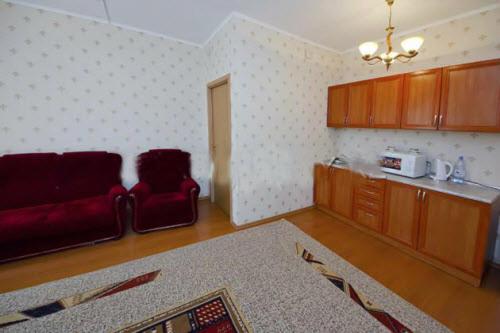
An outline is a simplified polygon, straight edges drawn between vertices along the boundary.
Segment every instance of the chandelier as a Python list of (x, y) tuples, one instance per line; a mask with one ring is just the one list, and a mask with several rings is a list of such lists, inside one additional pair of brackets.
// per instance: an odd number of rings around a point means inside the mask
[(362, 59), (368, 62), (368, 64), (373, 65), (380, 62), (383, 62), (388, 70), (391, 64), (397, 60), (404, 63), (408, 62), (419, 53), (418, 52), (424, 40), (422, 37), (411, 37), (406, 39), (401, 42), (402, 47), (406, 53), (400, 53), (393, 51), (391, 38), (395, 29), (392, 25), (392, 6), (395, 0), (386, 0), (386, 2), (389, 7), (389, 22), (388, 26), (385, 30), (387, 33), (386, 39), (387, 51), (378, 55), (374, 55), (378, 48), (378, 43), (369, 41), (364, 43), (359, 46), (359, 50), (362, 56)]

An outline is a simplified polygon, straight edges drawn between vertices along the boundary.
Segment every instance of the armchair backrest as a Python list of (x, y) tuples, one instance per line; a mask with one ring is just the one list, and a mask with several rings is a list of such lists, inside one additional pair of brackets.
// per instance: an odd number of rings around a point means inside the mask
[(156, 149), (140, 154), (137, 161), (137, 168), (139, 180), (148, 183), (151, 187), (152, 191), (156, 193), (171, 192), (179, 191), (181, 182), (186, 178), (190, 176), (190, 154), (176, 149)]
[(120, 155), (106, 152), (74, 152), (60, 155), (53, 153), (15, 154), (0, 156), (0, 210), (20, 208), (67, 201), (107, 194), (113, 185), (121, 184), (120, 172), (122, 160)]

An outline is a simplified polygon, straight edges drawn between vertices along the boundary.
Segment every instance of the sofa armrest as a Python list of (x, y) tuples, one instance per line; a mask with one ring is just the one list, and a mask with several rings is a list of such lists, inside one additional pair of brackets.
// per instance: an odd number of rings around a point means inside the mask
[(197, 195), (198, 195), (200, 191), (200, 188), (198, 184), (191, 178), (187, 178), (183, 180), (181, 184), (181, 192), (186, 195), (190, 195), (190, 193), (194, 188)]
[(127, 190), (121, 185), (116, 185), (112, 187), (108, 193), (108, 197), (113, 200), (117, 197), (120, 196), (126, 195), (127, 194)]
[(141, 201), (141, 202), (147, 199), (151, 193), (151, 189), (150, 185), (144, 182), (138, 182), (129, 192), (129, 196), (130, 194), (133, 198), (137, 198), (137, 200)]

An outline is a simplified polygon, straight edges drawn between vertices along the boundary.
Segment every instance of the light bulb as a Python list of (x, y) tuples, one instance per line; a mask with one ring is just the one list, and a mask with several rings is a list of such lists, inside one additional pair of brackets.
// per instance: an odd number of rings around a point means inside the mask
[(409, 53), (417, 52), (423, 44), (424, 40), (422, 37), (411, 37), (406, 39), (401, 42), (401, 45), (404, 50)]
[(393, 63), (395, 59), (398, 55), (400, 53), (392, 51), (392, 52), (388, 53), (390, 54), (384, 53), (380, 54), (380, 56), (384, 62), (385, 63)]
[(372, 56), (376, 52), (378, 48), (378, 44), (374, 42), (366, 42), (360, 45), (359, 46), (359, 50), (363, 57), (366, 56)]

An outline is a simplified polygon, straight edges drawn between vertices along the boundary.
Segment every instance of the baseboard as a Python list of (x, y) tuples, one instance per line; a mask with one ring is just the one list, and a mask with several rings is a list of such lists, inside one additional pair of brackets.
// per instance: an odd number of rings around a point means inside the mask
[(206, 200), (210, 200), (210, 196), (201, 196), (197, 199), (200, 201)]
[(302, 213), (311, 210), (315, 208), (314, 206), (309, 206), (299, 209), (295, 210), (285, 213), (277, 215), (267, 218), (247, 223), (243, 225), (238, 225), (231, 221), (231, 223), (236, 230), (241, 230), (251, 228), (260, 225), (276, 221), (277, 220), (281, 219)]

